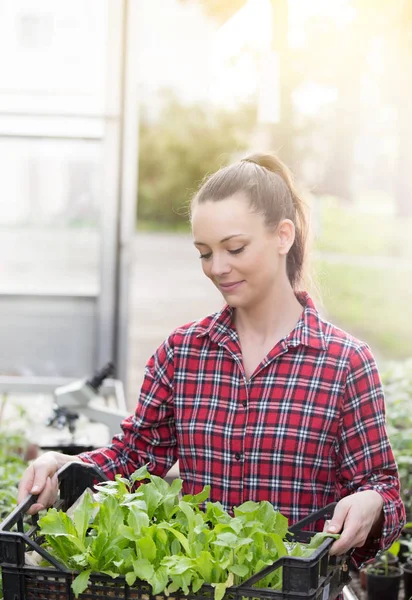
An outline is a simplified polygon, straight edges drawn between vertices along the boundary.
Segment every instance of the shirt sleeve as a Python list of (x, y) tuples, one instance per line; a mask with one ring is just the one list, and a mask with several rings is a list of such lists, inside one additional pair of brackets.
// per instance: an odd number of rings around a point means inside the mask
[(172, 336), (158, 348), (145, 367), (145, 373), (140, 395), (134, 415), (124, 419), (121, 425), (122, 433), (115, 436), (109, 446), (78, 455), (85, 462), (96, 464), (112, 480), (117, 473), (128, 478), (137, 469), (146, 464), (149, 472), (158, 476), (164, 477), (177, 460), (177, 449), (174, 414), (173, 396), (174, 357)]
[(337, 475), (338, 499), (353, 493), (365, 490), (374, 490), (382, 496), (384, 517), (382, 532), (379, 538), (368, 538), (364, 546), (355, 550), (353, 556), (355, 563), (359, 564), (376, 555), (377, 551), (386, 549), (398, 537), (405, 522), (405, 510), (400, 495), (400, 486), (398, 472), (386, 430), (384, 396), (381, 382), (374, 359), (368, 346), (362, 344), (351, 356), (344, 395), (339, 435), (337, 441), (338, 471)]

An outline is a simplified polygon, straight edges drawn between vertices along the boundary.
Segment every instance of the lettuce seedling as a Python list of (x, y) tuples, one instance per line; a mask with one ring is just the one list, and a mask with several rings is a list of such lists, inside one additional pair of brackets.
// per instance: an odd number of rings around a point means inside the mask
[[(51, 509), (39, 520), (40, 533), (44, 535), (46, 548), (69, 569), (79, 572), (72, 585), (76, 597), (88, 588), (90, 573), (103, 573), (115, 578), (123, 575), (128, 585), (133, 586), (138, 579), (151, 584), (153, 594), (171, 594), (180, 590), (187, 594), (198, 591), (204, 584), (213, 585), (215, 600), (221, 600), (229, 587), (239, 584), (286, 555), (309, 556), (329, 534), (316, 534), (308, 545), (285, 542), (289, 522), (267, 501), (258, 502), (248, 501), (234, 508), (234, 516), (229, 515), (218, 502), (206, 502), (211, 489), (207, 485), (199, 494), (180, 497), (183, 482), (178, 478), (170, 484), (158, 477), (150, 474), (144, 466), (135, 472), (129, 480), (118, 476), (114, 480), (97, 484), (95, 495), (85, 494), (70, 517), (64, 512)], [(281, 568), (274, 570), (261, 579), (256, 586), (281, 589)]]

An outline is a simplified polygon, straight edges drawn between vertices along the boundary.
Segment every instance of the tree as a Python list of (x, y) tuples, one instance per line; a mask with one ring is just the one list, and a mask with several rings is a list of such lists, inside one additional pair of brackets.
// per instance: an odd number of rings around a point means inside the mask
[[(295, 155), (293, 144), (293, 106), (291, 96), (293, 89), (291, 73), (292, 67), (288, 43), (288, 0), (270, 0), (272, 7), (273, 46), (272, 50), (278, 54), (279, 60), (280, 79), (279, 83), (280, 87), (279, 93), (280, 99), (280, 121), (277, 125), (262, 124), (259, 139), (263, 149), (274, 150), (292, 167)], [(199, 0), (206, 14), (214, 18), (218, 23), (222, 24), (231, 17), (241, 8), (245, 5), (247, 0)], [(180, 0), (186, 2), (191, 0)]]
[(252, 107), (246, 106), (234, 111), (228, 111), (201, 104), (188, 105), (180, 103), (173, 94), (167, 93), (163, 99), (163, 108), (154, 121), (150, 120), (144, 110), (141, 118), (138, 207), (138, 218), (174, 225), (183, 224), (187, 221), (187, 203), (205, 175), (213, 172), (233, 159), (233, 155), (245, 151), (256, 118)]

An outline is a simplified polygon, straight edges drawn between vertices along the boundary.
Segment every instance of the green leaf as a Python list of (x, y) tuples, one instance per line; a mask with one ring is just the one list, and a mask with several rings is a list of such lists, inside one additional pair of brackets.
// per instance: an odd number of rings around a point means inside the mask
[(213, 569), (215, 562), (210, 552), (206, 551), (201, 551), (196, 558), (196, 564), (197, 570), (204, 580), (205, 582), (210, 583), (212, 582), (212, 577)]
[(181, 575), (187, 571), (193, 568), (194, 562), (191, 558), (184, 556), (174, 556), (164, 560), (162, 564), (169, 567), (169, 573), (173, 575)]
[[(148, 514), (139, 509), (138, 509), (133, 505), (129, 507), (129, 512), (127, 516), (127, 522), (130, 527), (135, 530), (137, 536), (140, 532), (143, 527), (149, 527), (150, 521)], [(145, 502), (145, 511), (147, 511), (147, 506)]]
[(218, 523), (230, 523), (232, 517), (224, 510), (222, 505), (218, 502), (211, 502), (206, 504), (206, 518), (214, 525)]
[(137, 577), (134, 571), (130, 571), (126, 573), (125, 578), (128, 585), (131, 586), (136, 582)]
[(98, 563), (99, 564), (101, 557), (105, 557), (107, 551), (110, 546), (109, 538), (107, 533), (101, 530), (93, 539), (91, 549), (91, 553)]
[(182, 512), (186, 517), (187, 521), (187, 528), (189, 536), (194, 533), (194, 529), (196, 525), (196, 516), (192, 506), (182, 500), (183, 501), (180, 501), (178, 506)]
[(180, 532), (176, 530), (165, 522), (161, 523), (159, 523), (158, 527), (166, 530), (173, 534), (177, 539), (186, 552), (189, 557), (191, 555), (191, 551), (190, 546), (186, 537)]
[(73, 515), (73, 519), (77, 533), (80, 539), (84, 542), (85, 537), (96, 506), (90, 493), (86, 492), (83, 496), (82, 500), (79, 504), (74, 511)]
[(195, 575), (193, 578), (191, 588), (193, 593), (196, 593), (202, 587), (205, 582), (202, 578)]
[(136, 575), (139, 579), (144, 580), (150, 583), (152, 578), (154, 574), (154, 570), (152, 564), (146, 559), (139, 559), (133, 562), (133, 568)]
[(151, 474), (149, 472), (147, 468), (147, 465), (144, 465), (137, 470), (131, 475), (130, 480), (134, 483), (145, 479), (149, 479), (151, 478)]
[(206, 485), (201, 492), (195, 495), (192, 495), (188, 494), (183, 496), (182, 500), (187, 503), (191, 505), (196, 505), (196, 506), (204, 502), (209, 498), (210, 494), (211, 487), (210, 485)]
[(154, 562), (157, 553), (156, 546), (152, 538), (148, 536), (141, 538), (136, 541), (136, 548), (141, 552), (141, 557), (147, 559), (150, 563)]
[(166, 568), (161, 565), (155, 572), (151, 580), (152, 590), (152, 594), (155, 595), (162, 593), (165, 589), (169, 581), (168, 572)]
[(135, 494), (126, 494), (128, 495), (124, 496), (123, 501), (119, 504), (122, 506), (126, 506), (130, 508), (133, 508), (138, 509), (142, 512), (146, 512), (147, 510), (147, 506), (145, 501), (141, 499)]
[[(59, 553), (58, 556), (67, 564), (72, 554), (78, 552), (82, 553), (87, 550), (83, 542), (79, 537), (77, 531), (73, 522), (65, 512), (51, 508), (39, 521), (39, 526), (41, 534), (45, 535), (48, 543)], [(56, 539), (60, 537), (60, 542)]]
[(279, 535), (282, 539), (284, 539), (288, 531), (288, 519), (278, 511), (276, 511), (275, 516), (276, 514), (275, 522), (273, 527), (273, 531)]
[(77, 565), (78, 569), (82, 569), (87, 566), (88, 566), (88, 554), (86, 553), (82, 553), (80, 554), (76, 554), (71, 556), (71, 559), (75, 565)]
[(311, 538), (310, 542), (307, 546), (308, 549), (315, 549), (319, 547), (324, 541), (327, 538), (339, 539), (340, 535), (341, 534), (333, 534), (326, 532), (318, 532)]
[(43, 534), (53, 534), (54, 536), (63, 535), (77, 536), (77, 532), (74, 524), (67, 514), (54, 508), (50, 508), (44, 516), (39, 519), (39, 526)]
[(147, 506), (147, 513), (150, 519), (154, 516), (156, 510), (162, 500), (162, 495), (151, 482), (141, 487), (141, 491), (143, 492), (143, 498)]
[(240, 515), (251, 513), (255, 513), (258, 509), (259, 507), (259, 503), (254, 501), (247, 501), (236, 507), (234, 508), (234, 512), (235, 516)]
[(226, 581), (227, 582), (222, 583), (212, 584), (215, 589), (215, 593), (214, 600), (222, 600), (226, 592), (227, 588), (233, 585), (233, 574), (229, 572), (229, 575)]
[(136, 541), (137, 537), (137, 533), (135, 529), (129, 526), (128, 526), (121, 524), (118, 530), (119, 535), (128, 540), (132, 541)]
[(90, 570), (85, 570), (80, 573), (72, 582), (72, 588), (76, 598), (87, 589), (89, 583), (90, 575)]
[(234, 564), (229, 567), (229, 570), (236, 575), (243, 577), (247, 576), (249, 573), (249, 569), (246, 565)]

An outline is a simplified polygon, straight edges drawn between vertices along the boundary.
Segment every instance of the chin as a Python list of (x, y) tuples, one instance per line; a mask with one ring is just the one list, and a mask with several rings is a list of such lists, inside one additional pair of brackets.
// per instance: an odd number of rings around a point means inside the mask
[(245, 301), (238, 298), (232, 298), (228, 297), (225, 297), (225, 301), (226, 301), (228, 305), (234, 308), (247, 308), (248, 304)]

